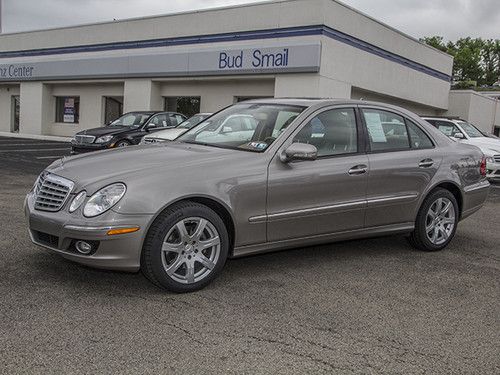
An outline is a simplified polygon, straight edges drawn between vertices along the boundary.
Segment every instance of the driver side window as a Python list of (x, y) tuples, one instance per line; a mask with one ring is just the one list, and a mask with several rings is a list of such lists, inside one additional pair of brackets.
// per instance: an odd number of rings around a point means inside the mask
[(148, 125), (150, 127), (166, 127), (167, 125), (167, 116), (164, 114), (160, 114), (155, 116), (154, 116), (151, 120)]
[(330, 110), (323, 112), (314, 118), (307, 124), (302, 129), (294, 138), (293, 143), (305, 143), (313, 145), (318, 149), (318, 156), (330, 156), (355, 153), (358, 151), (358, 139), (355, 112), (353, 108), (343, 108)]

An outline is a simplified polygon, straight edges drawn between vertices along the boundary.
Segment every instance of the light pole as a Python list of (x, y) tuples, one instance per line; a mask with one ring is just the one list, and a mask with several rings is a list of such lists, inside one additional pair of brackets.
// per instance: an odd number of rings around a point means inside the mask
[(2, 0), (0, 0), (0, 35), (2, 32)]

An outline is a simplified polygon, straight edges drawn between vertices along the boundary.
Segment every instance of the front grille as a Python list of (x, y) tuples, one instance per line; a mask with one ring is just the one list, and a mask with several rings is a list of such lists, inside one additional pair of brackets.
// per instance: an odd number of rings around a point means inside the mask
[(494, 158), (495, 162), (500, 163), (500, 155), (494, 155)]
[(47, 172), (43, 172), (39, 177), (36, 183), (35, 190), (35, 209), (45, 211), (55, 212), (60, 210), (64, 204), (74, 186), (73, 182), (64, 178), (51, 174)]
[(87, 144), (92, 143), (94, 142), (96, 138), (95, 136), (87, 135), (75, 135), (75, 137), (76, 143), (81, 144)]
[(53, 248), (57, 248), (58, 247), (59, 237), (42, 232), (36, 231), (34, 231), (34, 236), (36, 241), (42, 244)]

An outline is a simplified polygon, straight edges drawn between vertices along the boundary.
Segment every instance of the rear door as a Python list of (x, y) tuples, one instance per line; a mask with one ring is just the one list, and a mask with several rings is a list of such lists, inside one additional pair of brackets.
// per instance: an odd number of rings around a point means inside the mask
[[(360, 135), (361, 129), (355, 109), (351, 107), (331, 107), (317, 112), (309, 117), (282, 146), (270, 164), (268, 182), (268, 241), (281, 241), (312, 236), (318, 236), (363, 228), (364, 224), (368, 165), (368, 159), (364, 151)], [(318, 150), (318, 159), (314, 161), (297, 161), (286, 163), (280, 161), (279, 154), (294, 142), (313, 144)]]
[(420, 196), (435, 174), (442, 160), (440, 153), (436, 148), (431, 137), (422, 126), (407, 118), (403, 114), (376, 107), (361, 107), (361, 117), (366, 128), (368, 148), (369, 170), (367, 193), (367, 205), (365, 225), (367, 228), (393, 224), (414, 223)]

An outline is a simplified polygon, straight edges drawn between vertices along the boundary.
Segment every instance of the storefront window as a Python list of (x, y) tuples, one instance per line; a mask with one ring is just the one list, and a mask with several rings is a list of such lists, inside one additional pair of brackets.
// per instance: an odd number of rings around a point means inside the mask
[(173, 112), (177, 112), (182, 114), (188, 117), (190, 117), (200, 112), (200, 107), (201, 97), (165, 97), (165, 111)]
[(59, 123), (79, 123), (79, 115), (80, 97), (56, 97), (56, 117), (55, 121)]
[(105, 97), (104, 110), (104, 124), (108, 124), (120, 117), (123, 113), (123, 97)]

